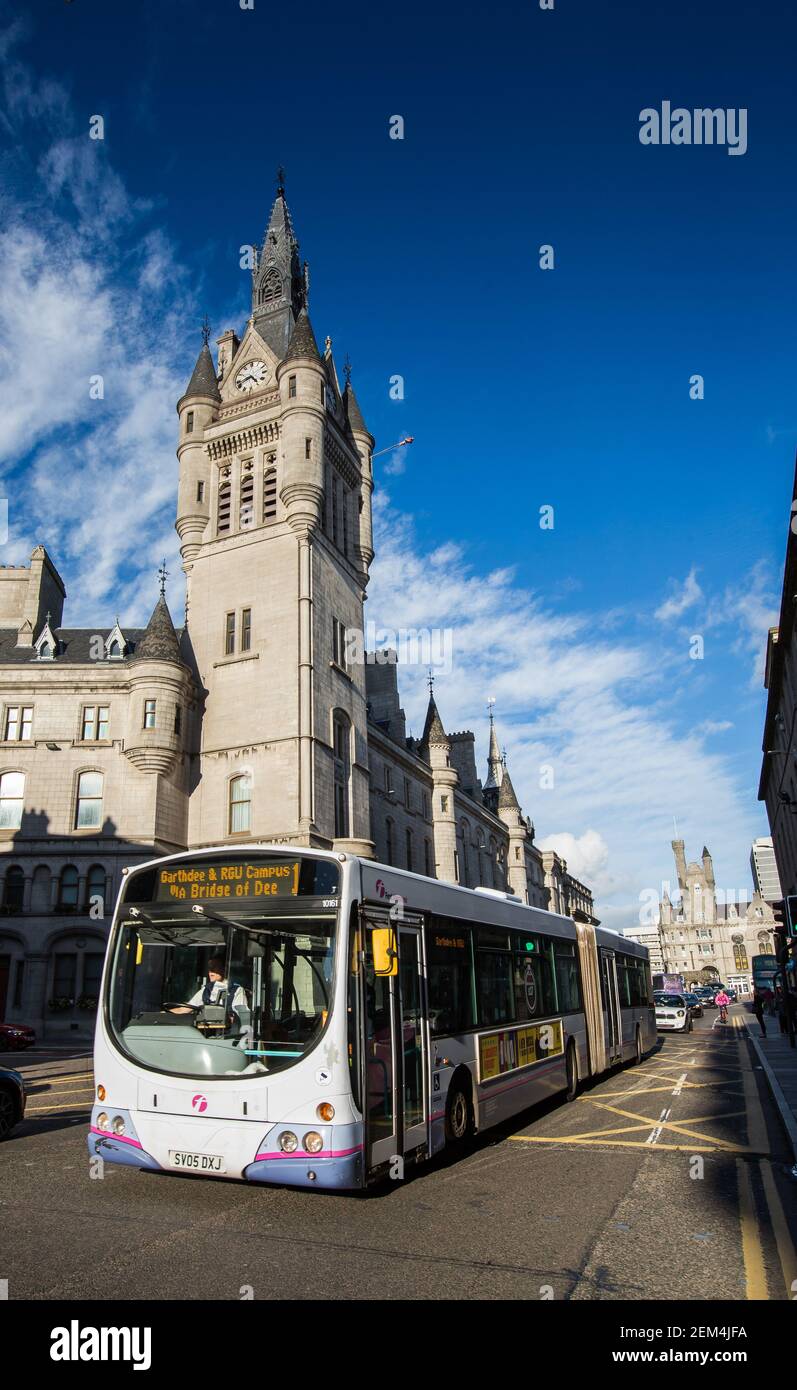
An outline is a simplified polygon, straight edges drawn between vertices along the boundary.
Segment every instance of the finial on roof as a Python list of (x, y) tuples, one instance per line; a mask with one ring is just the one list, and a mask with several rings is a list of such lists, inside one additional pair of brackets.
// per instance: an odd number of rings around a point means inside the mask
[(204, 345), (208, 345), (211, 328), (207, 314), (205, 313), (201, 327), (202, 336)]
[(332, 341), (331, 336), (327, 335), (325, 338), (325, 349), (330, 352), (332, 348)]
[(351, 381), (352, 367), (348, 352), (344, 364), (344, 372), (346, 384), (350, 385)]
[(51, 621), (51, 614), (49, 610), (48, 610), (46, 614), (46, 624), (49, 628)]
[(166, 567), (166, 559), (164, 558), (158, 572), (160, 584), (160, 592), (161, 596), (165, 596), (165, 590), (166, 580), (169, 576)]
[(430, 698), (433, 694), (433, 691), (435, 678), (432, 671), (431, 666), (428, 673), (427, 682), (429, 690)]
[(495, 697), (490, 696), (487, 701), (487, 707), (490, 723), (492, 726), (494, 719), (493, 708), (496, 702)]

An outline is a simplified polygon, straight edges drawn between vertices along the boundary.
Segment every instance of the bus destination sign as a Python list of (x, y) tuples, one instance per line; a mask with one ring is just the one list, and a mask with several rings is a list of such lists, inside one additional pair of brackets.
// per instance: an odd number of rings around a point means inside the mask
[(157, 871), (156, 901), (201, 901), (210, 899), (235, 900), (262, 900), (277, 897), (293, 897), (298, 896), (300, 861), (286, 859), (277, 861), (215, 859), (209, 862), (187, 862), (173, 866), (165, 866)]

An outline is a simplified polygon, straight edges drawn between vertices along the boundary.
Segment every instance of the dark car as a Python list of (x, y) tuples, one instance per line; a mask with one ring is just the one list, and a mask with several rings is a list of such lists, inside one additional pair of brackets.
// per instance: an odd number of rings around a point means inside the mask
[(34, 1045), (36, 1041), (35, 1031), (27, 1025), (17, 1024), (0, 1023), (0, 1052), (23, 1050)]
[(26, 1095), (23, 1077), (18, 1072), (0, 1068), (0, 1141), (5, 1140), (24, 1116), (26, 1103)]
[(703, 1002), (698, 994), (691, 992), (685, 992), (684, 997), (692, 1013), (692, 1017), (703, 1017)]

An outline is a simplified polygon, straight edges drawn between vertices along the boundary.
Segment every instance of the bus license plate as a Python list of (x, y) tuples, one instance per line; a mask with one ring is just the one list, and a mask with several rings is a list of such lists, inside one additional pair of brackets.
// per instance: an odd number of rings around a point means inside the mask
[(174, 1168), (189, 1171), (208, 1173), (226, 1173), (226, 1165), (222, 1156), (200, 1153), (169, 1150), (170, 1165)]

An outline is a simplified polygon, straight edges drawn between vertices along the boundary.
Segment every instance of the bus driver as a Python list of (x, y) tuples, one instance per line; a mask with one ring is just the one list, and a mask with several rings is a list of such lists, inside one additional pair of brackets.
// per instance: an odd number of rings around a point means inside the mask
[[(214, 956), (208, 960), (206, 978), (204, 987), (198, 990), (185, 1005), (173, 1007), (170, 1011), (175, 1014), (187, 1014), (204, 1005), (219, 1005), (226, 1002), (230, 984), (224, 975), (224, 957)], [(245, 991), (239, 986), (234, 986), (233, 998), (227, 1005), (228, 1009), (237, 1011), (248, 1007)]]

